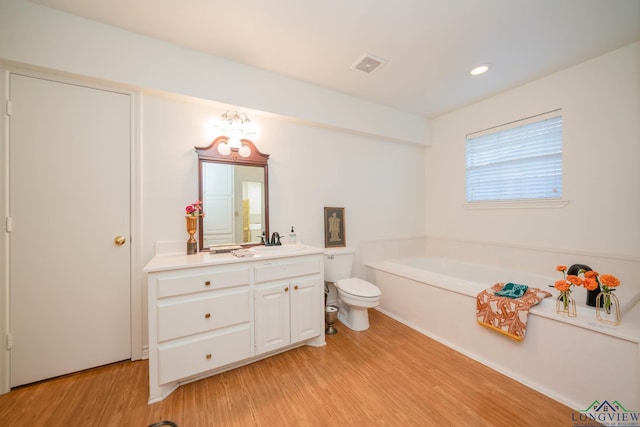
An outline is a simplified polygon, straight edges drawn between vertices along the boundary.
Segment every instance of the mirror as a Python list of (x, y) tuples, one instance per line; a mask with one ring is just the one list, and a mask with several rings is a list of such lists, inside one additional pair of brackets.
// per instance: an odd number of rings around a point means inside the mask
[(209, 250), (209, 246), (235, 244), (245, 246), (261, 244), (260, 234), (269, 235), (268, 182), (268, 154), (261, 153), (250, 140), (242, 139), (239, 147), (234, 147), (227, 136), (217, 137), (208, 147), (194, 147), (198, 155), (199, 169), (199, 198), (203, 203), (204, 216), (199, 219), (199, 250)]

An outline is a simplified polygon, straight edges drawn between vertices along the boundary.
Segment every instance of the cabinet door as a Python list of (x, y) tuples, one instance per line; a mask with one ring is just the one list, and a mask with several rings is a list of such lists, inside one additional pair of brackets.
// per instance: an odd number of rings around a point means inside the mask
[(289, 299), (290, 289), (290, 285), (288, 281), (282, 281), (256, 287), (254, 292), (255, 302), (255, 331), (256, 355), (280, 348), (290, 343), (290, 304)]
[(290, 307), (291, 313), (290, 321), (291, 323), (291, 343), (295, 343), (301, 341), (320, 335), (323, 327), (323, 304), (321, 280), (317, 277), (295, 279), (291, 283)]

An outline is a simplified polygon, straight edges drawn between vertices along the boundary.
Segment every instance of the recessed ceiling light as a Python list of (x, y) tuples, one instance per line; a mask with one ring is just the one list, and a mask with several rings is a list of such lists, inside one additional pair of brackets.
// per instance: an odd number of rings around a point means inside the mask
[(486, 72), (489, 68), (489, 64), (483, 64), (473, 68), (470, 72), (471, 75), (475, 76), (480, 75)]

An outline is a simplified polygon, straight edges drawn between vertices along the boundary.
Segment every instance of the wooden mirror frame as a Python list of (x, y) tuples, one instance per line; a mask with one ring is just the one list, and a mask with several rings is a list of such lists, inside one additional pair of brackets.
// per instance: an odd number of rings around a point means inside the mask
[[(269, 237), (269, 207), (268, 184), (268, 162), (269, 154), (262, 153), (258, 150), (253, 142), (247, 139), (242, 139), (241, 144), (248, 146), (251, 150), (250, 156), (244, 157), (240, 156), (238, 149), (232, 149), (228, 155), (221, 154), (218, 149), (218, 146), (223, 143), (228, 143), (229, 138), (225, 136), (219, 136), (208, 147), (195, 147), (198, 157), (199, 200), (203, 200), (203, 163), (220, 163), (224, 164), (263, 167), (264, 173), (264, 200), (265, 218), (264, 231), (266, 236)], [(203, 218), (199, 217), (199, 243), (200, 251), (204, 251), (203, 242), (204, 244)], [(247, 243), (240, 246), (255, 246), (260, 243)]]

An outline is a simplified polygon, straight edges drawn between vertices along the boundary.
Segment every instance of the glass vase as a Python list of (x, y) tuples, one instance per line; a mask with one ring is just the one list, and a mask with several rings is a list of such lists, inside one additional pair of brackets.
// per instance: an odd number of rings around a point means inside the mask
[(197, 230), (197, 226), (198, 216), (186, 216), (186, 228), (188, 235), (189, 233), (189, 238), (187, 242), (187, 255), (196, 254), (197, 252), (197, 242), (194, 236)]
[(575, 300), (571, 297), (571, 293), (572, 292), (568, 291), (561, 292), (556, 301), (556, 312), (560, 314), (565, 314), (569, 317), (577, 317), (576, 309), (576, 305)]
[(596, 316), (599, 321), (606, 324), (614, 325), (614, 326), (619, 324), (621, 319), (619, 300), (612, 292), (601, 292), (596, 299)]

